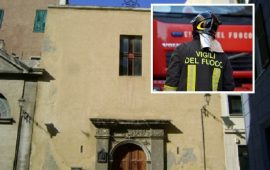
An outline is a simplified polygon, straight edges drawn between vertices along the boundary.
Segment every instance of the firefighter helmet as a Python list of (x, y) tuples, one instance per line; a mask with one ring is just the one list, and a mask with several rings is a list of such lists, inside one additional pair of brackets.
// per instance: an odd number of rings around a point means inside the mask
[(216, 15), (215, 16), (212, 12), (206, 11), (208, 12), (201, 13), (196, 16), (191, 22), (193, 26), (193, 35), (196, 35), (198, 33), (205, 33), (210, 35), (214, 37), (215, 37), (215, 35), (219, 25), (221, 25), (221, 21), (219, 21), (219, 20)]

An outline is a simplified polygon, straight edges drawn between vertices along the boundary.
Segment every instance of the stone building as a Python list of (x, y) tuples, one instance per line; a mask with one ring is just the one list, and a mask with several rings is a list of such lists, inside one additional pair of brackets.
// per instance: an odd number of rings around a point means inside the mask
[(31, 123), (34, 116), (34, 111), (36, 99), (37, 87), (37, 83), (38, 77), (43, 74), (43, 70), (35, 67), (35, 63), (34, 62), (29, 66), (10, 55), (5, 51), (2, 47), (0, 50), (0, 116), (0, 137), (2, 141), (0, 145), (0, 149), (1, 153), (0, 158), (0, 169), (7, 170), (17, 167), (16, 169), (27, 169), (29, 168), (32, 133), (33, 128)]
[[(226, 169), (227, 164), (225, 156), (223, 127), (220, 118), (224, 111), (222, 107), (222, 96), (213, 94), (210, 102), (207, 106), (203, 94), (193, 95), (167, 95), (151, 94), (150, 90), (151, 78), (151, 54), (150, 9), (141, 9), (94, 7), (51, 6), (47, 9), (48, 3), (57, 4), (57, 1), (37, 1), (18, 2), (0, 1), (0, 39), (4, 40), (6, 46), (0, 50), (0, 123), (1, 139), (6, 139), (0, 145), (0, 169), (46, 169), (50, 170), (65, 169), (109, 169), (120, 166), (126, 168), (130, 166), (156, 170), (163, 169), (181, 169), (185, 170), (210, 169), (221, 170)], [(40, 55), (44, 58), (42, 66), (45, 70), (39, 68), (38, 61)], [(28, 59), (35, 59), (22, 62), (17, 58)], [(66, 2), (61, 0), (60, 4), (65, 6)], [(46, 16), (46, 28), (44, 24), (44, 16)], [(36, 18), (41, 15), (41, 20)]]
[(243, 98), (242, 100), (242, 96), (239, 92), (239, 94), (221, 94), (222, 115), (221, 118), (224, 125), (224, 141), (225, 155), (226, 169), (229, 170), (248, 170), (249, 168), (248, 152), (247, 147), (247, 142), (245, 132), (244, 114), (244, 110), (242, 106)]
[[(38, 1), (33, 0), (25, 1), (20, 0), (15, 2), (7, 0), (2, 0), (0, 4), (0, 74), (0, 128), (1, 132), (0, 137), (2, 140), (0, 147), (1, 154), (0, 159), (0, 169), (8, 170), (11, 169), (28, 169), (30, 160), (30, 155), (32, 127), (27, 121), (33, 117), (35, 105), (35, 98), (37, 90), (37, 81), (39, 76), (43, 73), (42, 69), (38, 69), (38, 61), (40, 58), (46, 19), (47, 4), (57, 4), (58, 0)], [(22, 99), (20, 107), (19, 108), (18, 99)], [(20, 59), (24, 59), (26, 63), (19, 60)]]
[(42, 55), (43, 59), (43, 66), (50, 77), (50, 81), (41, 81), (38, 86), (35, 120), (39, 127), (34, 126), (32, 144), (30, 169), (95, 169), (99, 170), (122, 166), (124, 169), (130, 166), (140, 167), (146, 169), (161, 170), (166, 169), (170, 170), (177, 169), (189, 170), (206, 169), (214, 169), (221, 170), (226, 169), (225, 162), (223, 126), (219, 119), (221, 115), (221, 100), (219, 95), (213, 95), (208, 106), (204, 99), (204, 94), (192, 95), (167, 95), (151, 94), (150, 89), (151, 74), (150, 49), (150, 9), (111, 8), (101, 7), (69, 7), (49, 6), (48, 12), (44, 43)]
[(23, 57), (24, 59), (32, 57), (36, 57), (41, 55), (41, 50), (43, 39), (44, 30), (46, 21), (47, 7), (50, 4), (58, 4), (59, 0), (50, 0), (42, 1), (30, 0), (26, 1), (22, 0), (17, 0), (16, 2), (7, 0), (0, 0), (0, 39), (4, 40), (6, 48), (7, 53), (17, 55), (15, 56)]

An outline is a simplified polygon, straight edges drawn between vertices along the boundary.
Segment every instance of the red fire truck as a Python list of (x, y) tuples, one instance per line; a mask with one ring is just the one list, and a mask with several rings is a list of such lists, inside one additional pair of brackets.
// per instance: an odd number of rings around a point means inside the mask
[(166, 7), (162, 6), (153, 10), (153, 91), (162, 91), (164, 83), (165, 83), (167, 67), (170, 61), (171, 54), (176, 47), (177, 46), (184, 42), (191, 41), (192, 37), (192, 28), (190, 21), (199, 13), (207, 11), (210, 11), (216, 14), (221, 19), (222, 23), (217, 32), (216, 37), (222, 45), (223, 49), (230, 60), (233, 70), (233, 75), (236, 86), (235, 91), (252, 91), (252, 76), (253, 70), (252, 49), (252, 41), (253, 37), (252, 24), (252, 10), (251, 6), (219, 6), (209, 7), (205, 6), (201, 7), (197, 6), (174, 6)]

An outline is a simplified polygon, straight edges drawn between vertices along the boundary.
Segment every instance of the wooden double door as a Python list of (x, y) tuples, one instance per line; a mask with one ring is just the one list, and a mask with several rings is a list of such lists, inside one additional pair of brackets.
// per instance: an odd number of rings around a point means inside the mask
[(112, 170), (146, 170), (146, 156), (142, 148), (137, 145), (133, 144), (126, 144), (121, 146), (114, 152), (113, 159)]

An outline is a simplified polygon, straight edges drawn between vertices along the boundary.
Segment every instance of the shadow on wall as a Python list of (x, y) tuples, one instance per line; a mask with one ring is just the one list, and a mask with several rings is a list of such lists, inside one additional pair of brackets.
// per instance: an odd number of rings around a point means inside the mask
[(233, 127), (235, 124), (230, 118), (229, 116), (224, 116), (222, 117), (221, 117), (224, 123), (228, 129), (233, 129)]
[(53, 123), (46, 123), (45, 126), (46, 124), (47, 131), (50, 135), (51, 138), (55, 136), (59, 133), (60, 133), (56, 127), (55, 127)]

